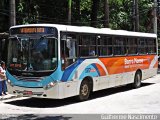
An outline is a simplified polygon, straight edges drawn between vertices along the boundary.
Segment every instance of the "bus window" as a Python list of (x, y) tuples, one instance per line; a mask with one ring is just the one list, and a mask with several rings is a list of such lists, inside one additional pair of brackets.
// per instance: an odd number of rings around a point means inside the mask
[(156, 54), (156, 39), (148, 39), (147, 41), (148, 49), (148, 53), (151, 54)]
[(147, 50), (147, 43), (145, 38), (141, 38), (139, 39), (138, 50), (139, 55), (140, 54), (144, 54), (148, 53)]
[(115, 37), (114, 40), (114, 55), (125, 55), (126, 53), (126, 39), (121, 37), (122, 38), (118, 37)]
[(102, 37), (98, 39), (98, 55), (101, 56), (105, 56), (112, 55), (112, 37), (106, 36), (102, 36)]
[(81, 37), (80, 35), (79, 43), (78, 48), (79, 46), (79, 56), (85, 57), (92, 56), (96, 56), (97, 52), (96, 51), (96, 36), (92, 35), (82, 35)]
[(96, 47), (95, 46), (91, 46), (89, 50), (89, 56), (95, 56), (96, 55), (96, 51), (95, 53), (96, 50)]
[(74, 62), (75, 62), (75, 61), (77, 57), (76, 52), (77, 54), (76, 45), (77, 47), (76, 35), (72, 34), (64, 34), (63, 36), (62, 34), (61, 41), (61, 51), (62, 63), (62, 67), (63, 69), (70, 65)]
[(135, 38), (131, 38), (131, 37), (127, 39), (127, 54), (129, 55), (133, 55), (138, 53), (137, 48), (138, 47), (137, 44), (137, 39)]

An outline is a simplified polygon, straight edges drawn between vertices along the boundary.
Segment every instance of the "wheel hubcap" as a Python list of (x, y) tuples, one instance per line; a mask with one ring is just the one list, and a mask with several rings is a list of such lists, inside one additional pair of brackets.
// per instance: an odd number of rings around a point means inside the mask
[(85, 96), (88, 94), (88, 86), (85, 84), (82, 88), (82, 95)]

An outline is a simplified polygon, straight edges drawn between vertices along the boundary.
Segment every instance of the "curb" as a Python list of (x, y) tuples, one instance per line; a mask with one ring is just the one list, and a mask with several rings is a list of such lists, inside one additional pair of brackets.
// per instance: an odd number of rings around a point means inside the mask
[[(17, 95), (11, 95), (11, 94), (9, 94), (4, 96), (1, 96), (0, 101), (21, 97)], [(8, 96), (9, 95), (9, 96)]]

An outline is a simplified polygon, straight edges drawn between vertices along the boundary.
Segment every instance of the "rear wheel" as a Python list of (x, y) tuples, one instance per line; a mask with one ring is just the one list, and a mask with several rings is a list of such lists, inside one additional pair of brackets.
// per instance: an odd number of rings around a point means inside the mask
[(91, 88), (88, 80), (83, 80), (81, 84), (78, 98), (79, 101), (84, 101), (88, 99), (91, 91)]
[(141, 85), (141, 72), (136, 72), (134, 79), (134, 82), (132, 86), (134, 87), (132, 88), (139, 88)]

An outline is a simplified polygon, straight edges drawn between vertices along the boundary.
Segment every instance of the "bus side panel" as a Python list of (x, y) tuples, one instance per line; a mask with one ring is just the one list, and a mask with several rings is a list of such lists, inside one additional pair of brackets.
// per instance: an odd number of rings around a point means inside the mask
[[(77, 66), (77, 67), (72, 70), (66, 80), (67, 81), (60, 81), (53, 87), (48, 89), (40, 88), (29, 88), (14, 86), (8, 86), (9, 90), (9, 93), (14, 91), (18, 93), (14, 94), (22, 93), (25, 91), (31, 91), (34, 93), (42, 93), (42, 95), (33, 95), (30, 97), (38, 97), (47, 98), (60, 99), (77, 95), (79, 94), (80, 85), (82, 80), (86, 77), (91, 77), (93, 80), (93, 91), (95, 91), (108, 88), (126, 84), (131, 83), (134, 81), (135, 72), (139, 69), (142, 70), (142, 79), (145, 79), (154, 75), (156, 75), (157, 69), (157, 63), (156, 56), (151, 55), (153, 56), (142, 56), (144, 57), (139, 56), (125, 57), (105, 58), (101, 59), (102, 58), (90, 59), (86, 59), (78, 65)], [(126, 59), (131, 61), (126, 62), (126, 65), (125, 62)], [(133, 64), (135, 62), (131, 60), (135, 60), (136, 64), (137, 65)], [(97, 68), (97, 64), (99, 65)], [(68, 70), (64, 71), (65, 72)]]
[[(114, 87), (124, 85), (131, 83), (135, 82), (134, 81), (134, 78), (135, 72), (129, 72), (125, 73), (122, 73), (113, 75), (101, 76), (103, 77), (96, 78), (96, 80), (93, 80), (94, 85), (93, 87), (93, 91), (97, 91), (100, 90)], [(97, 81), (96, 81), (97, 79), (99, 80)]]
[(123, 80), (121, 85), (126, 84), (133, 83), (134, 81), (135, 71), (131, 71), (133, 72), (125, 72), (123, 75)]
[(151, 77), (156, 75), (158, 70), (157, 68), (152, 68), (148, 69), (142, 70), (142, 80), (144, 80)]
[(81, 82), (78, 80), (73, 80), (75, 81), (62, 82), (58, 84), (59, 97), (60, 99), (70, 97), (75, 96), (79, 94), (79, 87)]
[[(93, 79), (93, 83), (94, 83), (93, 87), (93, 91), (99, 90), (112, 87), (128, 84), (134, 82), (134, 77), (137, 70), (140, 69), (142, 72), (142, 79), (145, 79), (153, 76), (156, 75), (157, 71), (157, 56), (155, 55), (149, 55), (145, 56), (133, 56), (123, 57), (105, 58), (98, 58), (105, 67), (100, 67), (103, 68), (103, 72), (105, 71), (107, 75), (103, 76), (100, 74), (99, 75), (99, 77), (95, 78), (96, 77), (91, 75), (91, 76)], [(85, 63), (87, 61), (87, 64), (93, 64), (93, 60), (95, 63), (96, 64), (101, 64), (98, 60), (88, 59), (90, 60), (84, 60)], [(86, 75), (82, 74), (84, 72), (78, 72), (79, 74), (77, 79), (82, 79), (86, 77)], [(82, 71), (86, 68), (83, 66), (83, 69), (79, 69), (78, 71), (80, 70)], [(98, 69), (99, 73), (100, 73), (101, 73), (102, 70)], [(99, 62), (99, 63), (96, 63), (97, 60)], [(105, 68), (106, 70), (104, 70)], [(98, 83), (97, 81), (98, 79)]]

